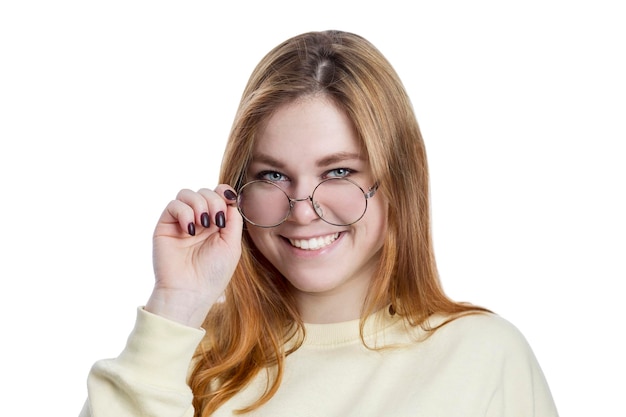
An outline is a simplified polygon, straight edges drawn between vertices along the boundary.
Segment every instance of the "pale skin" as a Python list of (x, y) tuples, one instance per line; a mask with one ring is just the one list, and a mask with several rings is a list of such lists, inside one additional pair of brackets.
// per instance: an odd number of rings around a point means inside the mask
[[(362, 219), (353, 225), (341, 227), (327, 224), (318, 217), (308, 201), (297, 203), (287, 220), (279, 226), (268, 229), (249, 227), (250, 236), (259, 250), (289, 280), (304, 321), (310, 323), (327, 323), (357, 319), (378, 260), (386, 229), (386, 204), (380, 194), (369, 200), (367, 211)], [(230, 186), (221, 184), (215, 190), (203, 189), (198, 191), (182, 190), (163, 212), (154, 232), (154, 267), (156, 279), (154, 289), (145, 310), (193, 327), (199, 327), (211, 307), (223, 293), (240, 258), (243, 221), (233, 201), (227, 195), (234, 190)], [(269, 179), (280, 181), (294, 198), (307, 197), (322, 179), (335, 176), (348, 177), (367, 189), (375, 182), (370, 173), (369, 164), (362, 154), (357, 137), (347, 116), (324, 97), (313, 97), (286, 105), (278, 109), (262, 127), (254, 146), (253, 157), (248, 172), (248, 179)], [(299, 242), (333, 236), (332, 242), (315, 249), (302, 249)], [(190, 234), (189, 223), (195, 224), (195, 235)]]
[[(232, 201), (228, 200), (224, 194), (226, 190), (235, 191), (227, 185), (220, 185), (215, 190), (203, 189), (196, 192), (185, 189), (180, 191), (175, 200), (171, 201), (163, 212), (155, 229), (153, 240), (153, 260), (155, 275), (155, 287), (144, 309), (148, 311), (191, 327), (200, 327), (209, 310), (222, 294), (232, 276), (241, 254), (241, 239), (243, 220)], [(218, 227), (215, 222), (219, 212), (224, 213), (224, 227)], [(205, 226), (207, 214), (210, 222), (209, 227), (204, 227), (202, 217), (205, 212)], [(189, 233), (190, 223), (195, 223), (195, 236)]]

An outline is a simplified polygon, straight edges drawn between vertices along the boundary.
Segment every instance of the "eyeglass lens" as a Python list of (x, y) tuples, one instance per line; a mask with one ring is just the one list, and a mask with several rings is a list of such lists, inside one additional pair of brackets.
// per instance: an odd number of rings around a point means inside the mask
[(296, 202), (290, 199), (285, 191), (275, 183), (263, 180), (250, 182), (240, 189), (238, 196), (238, 206), (241, 213), (250, 223), (263, 227), (272, 227), (278, 225), (287, 219), (291, 209), (290, 205), (301, 204), (312, 204), (318, 216), (328, 223), (340, 226), (352, 224), (360, 219), (366, 211), (367, 203), (363, 190), (356, 184), (346, 179), (338, 178), (323, 181), (317, 186), (312, 194), (312, 198)]

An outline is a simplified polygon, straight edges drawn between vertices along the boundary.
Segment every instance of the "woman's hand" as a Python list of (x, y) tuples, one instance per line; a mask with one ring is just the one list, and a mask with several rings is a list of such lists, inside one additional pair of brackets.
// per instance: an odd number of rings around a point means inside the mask
[(210, 308), (222, 294), (233, 274), (241, 254), (241, 241), (243, 220), (234, 203), (236, 198), (233, 190), (228, 185), (219, 185), (216, 190), (202, 189), (197, 192), (189, 190), (181, 190), (175, 199), (169, 203), (163, 212), (155, 229), (153, 240), (153, 260), (156, 283), (151, 296), (145, 308), (148, 311), (193, 327), (200, 327)]

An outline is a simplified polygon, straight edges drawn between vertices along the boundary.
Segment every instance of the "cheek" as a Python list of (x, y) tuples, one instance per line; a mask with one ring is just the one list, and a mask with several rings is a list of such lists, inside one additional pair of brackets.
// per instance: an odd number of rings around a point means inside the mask
[(372, 219), (372, 224), (374, 225), (376, 232), (378, 236), (378, 250), (385, 242), (388, 230), (388, 203), (384, 202), (378, 202), (372, 209), (373, 214)]
[(387, 217), (388, 212), (386, 204), (372, 201), (368, 206), (367, 211), (363, 219), (355, 224), (355, 243), (361, 246), (361, 250), (364, 250), (370, 253), (376, 252), (381, 249), (385, 242), (387, 237), (388, 222)]
[(372, 224), (376, 224), (376, 225), (382, 232), (386, 231), (387, 227), (387, 222), (389, 209), (389, 205), (387, 201), (382, 199), (373, 202), (367, 209), (371, 217), (370, 217)]
[(247, 232), (251, 242), (263, 255), (267, 257), (268, 253), (267, 252), (270, 236), (270, 234), (268, 230), (251, 226), (250, 227)]

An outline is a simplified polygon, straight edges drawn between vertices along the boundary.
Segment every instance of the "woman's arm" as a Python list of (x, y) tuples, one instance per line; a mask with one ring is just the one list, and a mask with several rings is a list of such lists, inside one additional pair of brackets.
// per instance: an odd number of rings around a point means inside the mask
[(79, 417), (178, 416), (193, 416), (192, 393), (187, 383), (188, 370), (194, 353), (204, 334), (203, 330), (188, 327), (153, 314), (139, 308), (137, 312), (137, 321), (125, 348), (117, 358), (102, 360), (95, 363), (88, 376), (88, 399)]
[(88, 375), (88, 398), (80, 417), (171, 416), (193, 416), (192, 400), (193, 396), (186, 379), (193, 355), (204, 334), (200, 327), (213, 304), (218, 300), (231, 278), (240, 257), (243, 221), (234, 203), (235, 194), (229, 186), (222, 184), (214, 190), (202, 189), (197, 192), (182, 190), (167, 206), (160, 217), (153, 236), (153, 257), (155, 277), (155, 286), (145, 308), (138, 310), (136, 324), (122, 353), (116, 358), (96, 362)]

